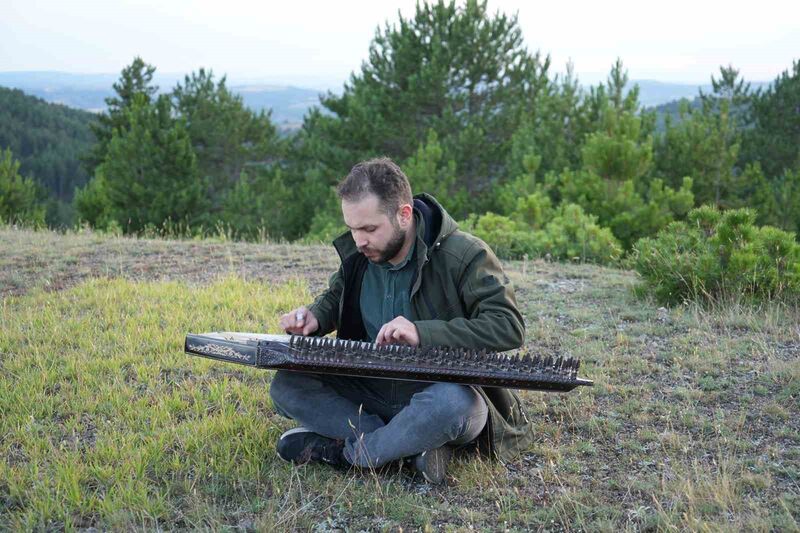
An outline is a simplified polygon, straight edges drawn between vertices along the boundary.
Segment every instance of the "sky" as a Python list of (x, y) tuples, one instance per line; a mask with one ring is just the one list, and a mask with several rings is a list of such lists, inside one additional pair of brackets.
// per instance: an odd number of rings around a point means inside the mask
[[(414, 13), (416, 0), (259, 1), (221, 0), (4, 0), (0, 20), (0, 71), (59, 71), (81, 73), (117, 73), (138, 54), (161, 73), (185, 74), (203, 67), (228, 76), (230, 81), (282, 83), (319, 88), (339, 87), (366, 58), (377, 27), (398, 21), (398, 10), (406, 18)], [(747, 81), (770, 81), (800, 58), (800, 1), (764, 0), (744, 4), (734, 0), (676, 0), (658, 3), (640, 1), (556, 1), (488, 0), (489, 12), (517, 13), (527, 48), (552, 57), (551, 72), (563, 72), (569, 60), (582, 83), (594, 83), (605, 78), (616, 57), (621, 58), (631, 79), (705, 84), (721, 65), (733, 64)]]

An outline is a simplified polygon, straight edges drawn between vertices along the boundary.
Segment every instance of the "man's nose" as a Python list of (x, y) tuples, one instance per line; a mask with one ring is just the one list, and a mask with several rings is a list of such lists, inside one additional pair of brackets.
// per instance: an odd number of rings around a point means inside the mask
[(357, 232), (353, 235), (357, 247), (362, 248), (366, 247), (368, 243), (368, 241), (363, 233)]

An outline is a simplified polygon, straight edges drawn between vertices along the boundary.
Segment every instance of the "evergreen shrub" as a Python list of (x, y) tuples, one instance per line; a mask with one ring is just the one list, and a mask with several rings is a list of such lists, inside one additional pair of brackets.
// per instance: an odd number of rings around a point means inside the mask
[(585, 213), (579, 205), (573, 204), (562, 204), (551, 221), (547, 223), (543, 229), (534, 233), (535, 245), (539, 255), (549, 254), (553, 259), (574, 260), (608, 265), (616, 263), (623, 254), (622, 245), (615, 237), (610, 229), (601, 227), (596, 216)]
[(742, 297), (756, 302), (770, 300), (796, 301), (800, 295), (800, 247), (793, 234), (770, 226), (759, 227), (755, 225), (756, 213), (748, 209), (740, 209), (723, 212), (712, 206), (703, 206), (689, 212), (686, 222), (673, 222), (652, 238), (643, 238), (636, 243), (631, 258), (632, 265), (644, 279), (643, 292), (650, 293), (661, 303), (672, 304), (693, 301), (708, 303)]
[(459, 228), (480, 238), (490, 246), (498, 257), (509, 258), (520, 258), (525, 255), (534, 255), (536, 248), (533, 230), (524, 223), (505, 216), (490, 212), (481, 215), (471, 214), (465, 221), (459, 222)]
[[(619, 242), (607, 228), (601, 228), (597, 223), (597, 217), (585, 213), (580, 206), (573, 204), (565, 204), (556, 209), (551, 219), (540, 229), (535, 229), (521, 220), (491, 213), (487, 213), (481, 216), (471, 215), (467, 220), (460, 223), (460, 228), (477, 236), (489, 244), (498, 256), (508, 258), (519, 258), (525, 255), (540, 257), (549, 255), (553, 259), (612, 264), (618, 260), (622, 254), (622, 248)], [(529, 207), (531, 203), (522, 204)]]

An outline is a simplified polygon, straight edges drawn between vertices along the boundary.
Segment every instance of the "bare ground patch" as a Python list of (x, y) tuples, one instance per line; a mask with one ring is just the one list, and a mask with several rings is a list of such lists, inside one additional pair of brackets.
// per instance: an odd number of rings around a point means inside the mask
[(205, 284), (226, 274), (235, 274), (249, 280), (281, 283), (291, 279), (306, 279), (313, 293), (326, 286), (328, 275), (337, 267), (338, 257), (330, 246), (304, 246), (300, 254), (296, 245), (282, 244), (143, 239), (109, 236), (90, 232), (65, 234), (46, 231), (15, 230), (0, 227), (0, 296), (20, 295), (39, 287), (48, 290), (60, 290), (94, 277), (118, 277), (134, 280), (182, 280), (192, 283)]

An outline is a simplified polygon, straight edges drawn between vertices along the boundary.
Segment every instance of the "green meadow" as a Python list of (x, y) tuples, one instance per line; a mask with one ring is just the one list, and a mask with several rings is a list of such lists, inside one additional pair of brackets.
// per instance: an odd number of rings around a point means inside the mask
[(784, 304), (755, 308), (733, 303), (708, 309), (690, 305), (667, 309), (634, 295), (637, 278), (633, 272), (587, 265), (537, 261), (505, 263), (527, 323), (526, 348), (546, 354), (569, 354), (582, 359), (581, 376), (595, 380), (595, 386), (565, 394), (521, 393), (539, 435), (533, 447), (506, 465), (475, 457), (458, 457), (444, 486), (428, 486), (394, 465), (379, 472), (340, 472), (318, 464), (294, 468), (275, 457), (274, 440), (293, 423), (274, 414), (268, 393), (272, 372), (186, 356), (182, 350), (185, 333), (224, 330), (278, 333), (278, 315), (311, 300), (337, 262), (330, 247), (201, 240), (134, 239), (92, 234), (0, 229), (0, 530), (144, 530), (163, 529), (360, 531), (477, 530), (619, 531), (623, 530), (800, 531), (800, 310)]

